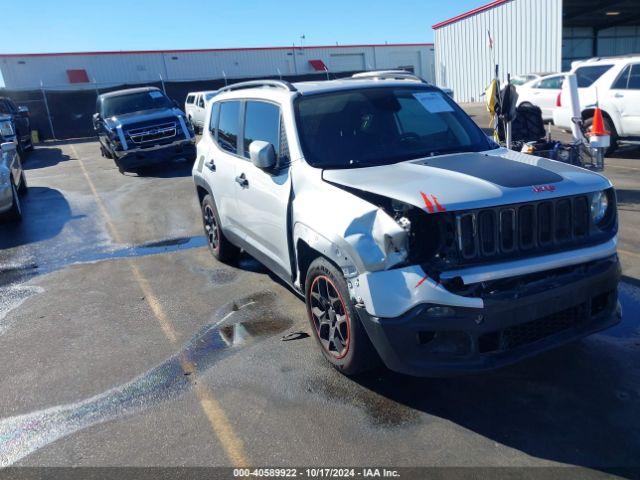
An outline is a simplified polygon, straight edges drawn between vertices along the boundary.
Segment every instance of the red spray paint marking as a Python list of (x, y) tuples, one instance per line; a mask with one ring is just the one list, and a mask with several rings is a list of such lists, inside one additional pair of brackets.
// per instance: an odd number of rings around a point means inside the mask
[(428, 197), (424, 192), (420, 192), (421, 195), (427, 209), (429, 213), (434, 213), (434, 207), (431, 201)]
[[(437, 197), (433, 195), (430, 195), (431, 199), (424, 192), (420, 192), (422, 198), (429, 213), (433, 213), (437, 210), (439, 212), (445, 212), (446, 208), (441, 205), (438, 201)], [(435, 208), (434, 206), (435, 203)]]
[(415, 286), (415, 288), (417, 288), (419, 287), (429, 278), (428, 275), (425, 275)]
[(438, 201), (436, 196), (432, 195), (431, 196), (437, 208), (438, 212), (445, 212), (446, 210)]

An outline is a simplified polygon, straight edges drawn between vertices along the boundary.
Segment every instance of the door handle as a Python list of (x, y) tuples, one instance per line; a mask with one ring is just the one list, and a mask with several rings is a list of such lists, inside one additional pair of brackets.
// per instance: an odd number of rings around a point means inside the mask
[(245, 188), (249, 186), (249, 183), (244, 173), (243, 173), (239, 176), (235, 177), (235, 181), (242, 187)]
[(617, 93), (613, 96), (616, 98), (623, 98), (624, 96), (624, 95), (620, 93)]
[(216, 166), (213, 159), (210, 160), (210, 161), (205, 164), (205, 165), (210, 171), (215, 172), (216, 170)]

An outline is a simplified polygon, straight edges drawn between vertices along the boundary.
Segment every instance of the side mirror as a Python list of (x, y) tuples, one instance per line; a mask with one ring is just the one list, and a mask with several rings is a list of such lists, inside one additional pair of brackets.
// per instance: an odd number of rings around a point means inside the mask
[(6, 153), (15, 152), (17, 149), (16, 144), (13, 142), (5, 142), (0, 145), (0, 146), (2, 153)]
[(276, 164), (276, 156), (274, 146), (268, 142), (256, 140), (249, 145), (249, 152), (252, 163), (257, 167), (261, 169), (268, 169), (273, 168)]

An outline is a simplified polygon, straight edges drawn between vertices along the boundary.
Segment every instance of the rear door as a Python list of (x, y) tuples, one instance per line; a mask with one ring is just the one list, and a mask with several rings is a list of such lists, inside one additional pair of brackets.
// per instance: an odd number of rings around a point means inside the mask
[[(288, 149), (284, 132), (281, 126), (281, 111), (278, 105), (265, 101), (249, 100), (245, 102), (242, 147), (243, 161), (236, 163), (236, 177), (243, 181), (236, 183), (238, 215), (242, 220), (240, 225), (245, 239), (255, 256), (269, 268), (284, 278), (291, 278), (291, 270), (287, 229), (288, 225), (288, 209), (291, 185)], [(250, 161), (249, 146), (253, 140), (265, 141), (273, 144), (278, 161), (276, 167), (270, 170), (264, 170), (257, 167)]]
[(196, 101), (196, 105), (194, 111), (194, 120), (198, 127), (203, 127), (204, 122), (205, 108), (205, 94), (200, 94)]
[(206, 152), (203, 160), (202, 173), (211, 188), (223, 229), (228, 236), (239, 236), (239, 228), (240, 218), (237, 214), (235, 172), (238, 163), (245, 163), (243, 157), (238, 154), (238, 148), (240, 124), (241, 101), (231, 100), (232, 101), (217, 102), (212, 105), (210, 122), (208, 131), (202, 133)]
[(609, 93), (611, 102), (619, 113), (621, 130), (620, 135), (627, 136), (640, 136), (640, 63), (632, 64), (626, 66), (616, 80), (615, 80)]

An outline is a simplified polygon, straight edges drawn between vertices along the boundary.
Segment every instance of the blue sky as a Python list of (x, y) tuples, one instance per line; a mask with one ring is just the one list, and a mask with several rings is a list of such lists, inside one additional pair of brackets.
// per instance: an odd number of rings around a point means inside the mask
[(324, 0), (311, 2), (287, 0), (276, 1), (240, 0), (223, 2), (202, 0), (109, 0), (102, 2), (91, 0), (29, 0), (3, 2), (3, 40), (0, 44), (0, 53), (23, 53), (110, 50), (142, 50), (274, 46), (299, 44), (301, 34), (306, 36), (305, 45), (363, 43), (433, 42), (432, 24), (484, 4), (489, 0), (394, 0)]

